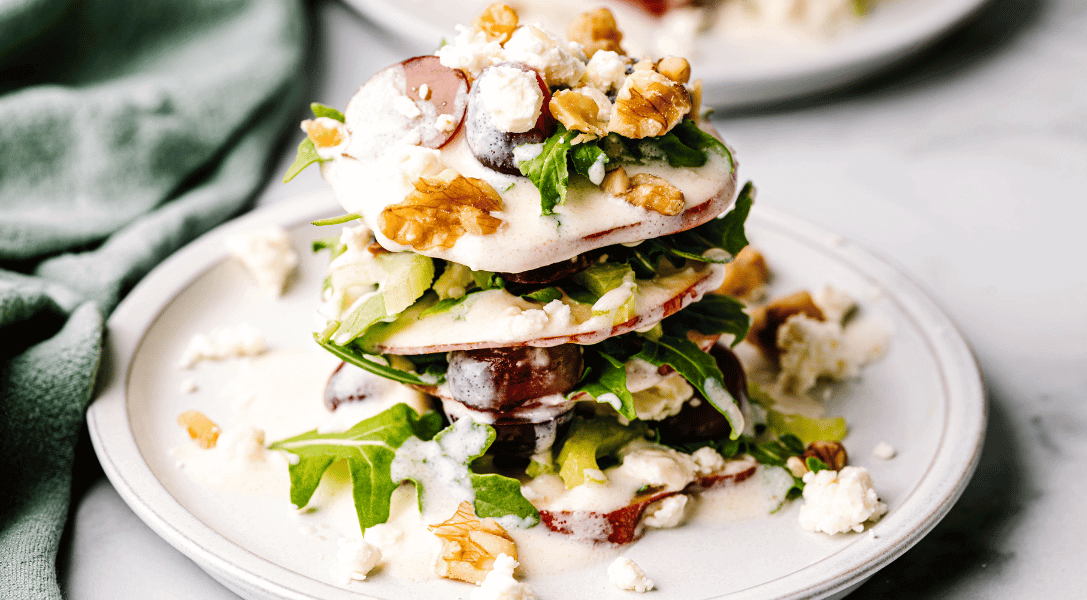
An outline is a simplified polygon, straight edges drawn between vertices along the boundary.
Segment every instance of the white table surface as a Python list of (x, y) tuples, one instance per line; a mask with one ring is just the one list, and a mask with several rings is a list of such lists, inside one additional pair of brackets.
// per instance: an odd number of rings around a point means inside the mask
[[(742, 176), (758, 183), (760, 202), (782, 208), (875, 250), (913, 276), (946, 309), (972, 346), (983, 371), (990, 402), (989, 433), (978, 472), (960, 502), (929, 536), (857, 591), (851, 598), (1082, 598), (1087, 588), (1087, 517), (1081, 507), (1087, 494), (1087, 265), (1087, 88), (1087, 3), (1082, 0), (996, 0), (964, 29), (895, 71), (832, 96), (773, 109), (718, 117), (715, 123), (738, 152)], [(59, 555), (61, 585), (71, 599), (236, 598), (143, 525), (102, 477), (81, 494)], [(314, 5), (313, 99), (341, 107), (368, 75), (408, 53), (393, 39), (337, 3), (325, 1)], [(274, 177), (258, 203), (275, 203), (324, 184), (313, 168), (285, 187)], [(297, 138), (285, 146), (277, 175), (292, 161)]]

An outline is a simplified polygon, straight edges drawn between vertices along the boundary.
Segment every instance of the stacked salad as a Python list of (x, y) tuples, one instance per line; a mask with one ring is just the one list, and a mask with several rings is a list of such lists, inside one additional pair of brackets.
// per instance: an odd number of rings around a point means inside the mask
[(292, 502), (305, 507), (329, 465), (347, 459), (361, 528), (386, 522), (392, 493), (405, 479), (415, 482), (421, 496), (452, 490), (473, 505), (475, 517), (496, 517), (519, 527), (539, 524), (589, 541), (625, 543), (637, 537), (646, 505), (753, 474), (756, 461), (781, 466), (806, 450), (795, 435), (769, 439), (755, 420), (742, 367), (728, 347), (744, 338), (751, 322), (740, 300), (714, 293), (724, 282), (726, 265), (748, 244), (743, 227), (755, 194), (751, 184), (739, 187), (733, 153), (700, 114), (701, 85), (683, 58), (637, 59), (623, 53), (622, 36), (606, 8), (586, 13), (571, 23), (566, 39), (522, 23), (510, 7), (496, 3), (435, 53), (390, 66), (361, 87), (343, 112), (317, 103), (287, 180), (316, 162), (348, 214), (317, 223), (343, 228), (313, 246), (331, 257), (316, 342), (351, 366), (430, 394), (437, 410), (422, 415), (402, 403), (339, 434), (313, 431), (270, 446), (291, 453)]

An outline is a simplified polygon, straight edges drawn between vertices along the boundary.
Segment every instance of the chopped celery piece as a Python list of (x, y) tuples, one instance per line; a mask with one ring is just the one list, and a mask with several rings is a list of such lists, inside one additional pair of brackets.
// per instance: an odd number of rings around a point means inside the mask
[(438, 294), (438, 300), (456, 299), (464, 296), (465, 292), (473, 281), (472, 272), (468, 267), (457, 263), (448, 262), (445, 270), (437, 279), (431, 288)]
[[(597, 303), (593, 306), (592, 317), (611, 315), (613, 324), (623, 323), (635, 317), (636, 313), (635, 291), (637, 287), (634, 281), (634, 271), (628, 264), (610, 263), (606, 262), (596, 264), (572, 276), (573, 280), (598, 298)], [(620, 304), (598, 307), (599, 301), (610, 293), (623, 294), (616, 289), (629, 283), (629, 292)]]
[(383, 295), (379, 293), (375, 293), (357, 302), (353, 309), (343, 320), (340, 326), (332, 336), (332, 340), (339, 345), (344, 345), (357, 337), (378, 321), (387, 317)]
[(844, 438), (847, 432), (846, 422), (842, 417), (822, 418), (815, 418), (794, 414), (785, 414), (772, 409), (767, 409), (768, 426), (778, 435), (793, 434), (806, 444), (816, 441), (839, 441)]
[(614, 452), (630, 441), (644, 436), (647, 430), (643, 422), (636, 421), (627, 426), (622, 425), (614, 418), (600, 416), (590, 420), (575, 419), (556, 461), (560, 465), (559, 474), (568, 490), (586, 482), (585, 469), (599, 470), (597, 459)]
[(628, 274), (633, 275), (633, 269), (627, 264), (605, 262), (595, 264), (582, 271), (571, 276), (574, 281), (591, 292), (599, 298), (624, 283)]
[(411, 305), (429, 289), (434, 276), (434, 266), (431, 258), (409, 252), (379, 254), (376, 259), (389, 276), (382, 287), (382, 293), (384, 300), (384, 309), (388, 315), (396, 315)]

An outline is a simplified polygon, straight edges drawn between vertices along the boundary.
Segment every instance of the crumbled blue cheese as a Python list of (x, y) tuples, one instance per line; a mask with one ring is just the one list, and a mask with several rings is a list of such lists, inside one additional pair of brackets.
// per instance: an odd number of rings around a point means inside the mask
[(337, 564), (332, 568), (333, 576), (345, 582), (349, 582), (353, 580), (365, 580), (370, 571), (382, 560), (382, 554), (380, 550), (363, 539), (357, 539), (339, 538), (338, 543)]
[(658, 421), (679, 413), (686, 401), (693, 397), (695, 391), (679, 373), (671, 373), (656, 384), (646, 389), (637, 391), (632, 393), (635, 409), (638, 419), (652, 421)]
[(873, 450), (873, 457), (883, 460), (890, 460), (894, 458), (897, 453), (894, 447), (886, 442), (879, 442)]
[(259, 286), (275, 296), (282, 295), (289, 277), (299, 264), (299, 258), (292, 245), (288, 232), (281, 227), (273, 226), (262, 229), (242, 232), (229, 236), (225, 243), (230, 254), (241, 263), (256, 280)]
[(548, 87), (564, 86), (573, 88), (578, 86), (585, 72), (585, 56), (580, 44), (565, 42), (535, 26), (530, 25), (517, 28), (503, 47), (505, 61), (520, 62), (539, 70)]
[(226, 429), (220, 434), (217, 440), (215, 450), (226, 462), (236, 467), (243, 467), (252, 462), (259, 462), (266, 459), (265, 437), (265, 430), (249, 425), (244, 424)]
[(520, 133), (528, 131), (534, 127), (540, 115), (543, 102), (543, 94), (534, 72), (526, 71), (520, 68), (500, 65), (489, 70), (476, 81), (483, 105), (490, 115), (492, 124), (500, 131), (512, 133)]
[(887, 512), (887, 505), (879, 500), (867, 469), (860, 467), (845, 467), (840, 471), (824, 470), (817, 472), (808, 472), (802, 477), (805, 484), (803, 495), (805, 501), (799, 512), (799, 524), (806, 530), (832, 534), (863, 531), (865, 522), (874, 522)]
[(247, 323), (242, 323), (237, 326), (214, 330), (208, 334), (196, 334), (190, 340), (179, 362), (179, 366), (183, 368), (191, 368), (203, 360), (219, 360), (236, 357), (259, 355), (266, 350), (266, 342), (261, 332)]
[(505, 61), (502, 45), (497, 41), (489, 41), (485, 33), (462, 25), (455, 26), (457, 34), (453, 41), (442, 46), (436, 53), (442, 65), (451, 68), (462, 69), (468, 72), (474, 79), (486, 68)]
[(589, 82), (598, 89), (606, 93), (616, 90), (621, 86), (627, 75), (626, 70), (630, 62), (628, 58), (621, 56), (614, 51), (604, 50), (598, 50), (591, 58), (586, 66), (585, 74)]
[(653, 503), (646, 508), (645, 515), (643, 522), (646, 526), (660, 529), (677, 527), (686, 516), (686, 507), (689, 500), (688, 496), (684, 494), (678, 494), (665, 498)]
[(858, 376), (861, 367), (882, 355), (885, 350), (889, 335), (885, 328), (874, 322), (854, 323), (844, 329), (838, 322), (816, 320), (799, 313), (787, 319), (777, 332), (777, 344), (781, 352), (780, 358), (781, 370), (777, 384), (786, 392), (804, 392), (812, 388), (819, 377), (829, 377), (836, 380), (842, 380)]
[(470, 600), (536, 600), (537, 596), (529, 585), (515, 580), (514, 573), (519, 564), (516, 560), (502, 552), (495, 560), (492, 568), (478, 589), (471, 591)]
[(654, 583), (634, 561), (621, 555), (611, 563), (607, 570), (608, 576), (611, 583), (621, 590), (634, 591), (643, 593), (654, 589)]

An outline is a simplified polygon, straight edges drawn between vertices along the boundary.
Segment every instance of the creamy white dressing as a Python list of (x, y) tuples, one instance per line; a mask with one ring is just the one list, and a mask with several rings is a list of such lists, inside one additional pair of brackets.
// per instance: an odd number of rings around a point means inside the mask
[[(504, 222), (492, 235), (462, 235), (450, 249), (435, 248), (419, 253), (465, 265), (475, 270), (502, 272), (520, 272), (569, 259), (591, 249), (619, 243), (634, 242), (657, 237), (683, 229), (724, 211), (736, 191), (736, 175), (726, 157), (710, 151), (707, 165), (697, 168), (674, 168), (665, 163), (623, 166), (629, 174), (646, 173), (663, 178), (684, 193), (686, 211), (716, 199), (714, 206), (697, 217), (685, 214), (668, 216), (634, 206), (605, 192), (584, 177), (571, 177), (565, 204), (555, 208), (556, 216), (542, 217), (539, 191), (527, 178), (502, 174), (482, 165), (472, 154), (463, 132), (459, 132), (440, 152), (441, 164), (466, 177), (483, 179), (502, 196), (503, 210), (491, 214)], [(399, 175), (398, 163), (379, 154), (365, 160), (345, 156), (321, 164), (322, 173), (344, 210), (361, 214), (381, 245), (393, 252), (410, 249), (385, 237), (378, 225), (379, 216), (386, 206), (402, 202), (413, 187), (411, 177)], [(362, 117), (348, 117), (349, 125)], [(389, 144), (404, 143), (392, 139)]]

